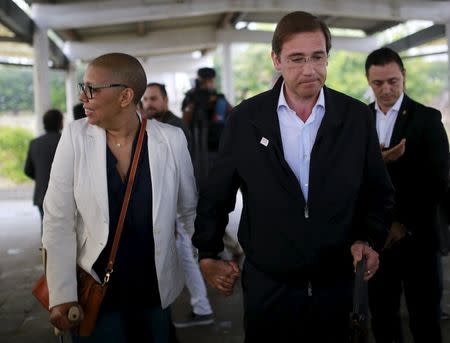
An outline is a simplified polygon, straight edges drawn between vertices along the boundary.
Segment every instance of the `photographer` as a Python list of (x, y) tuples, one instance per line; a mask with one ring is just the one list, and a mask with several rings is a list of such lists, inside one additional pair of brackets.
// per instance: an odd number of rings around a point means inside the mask
[(207, 174), (208, 167), (214, 159), (218, 149), (220, 139), (225, 121), (232, 108), (223, 94), (217, 92), (215, 84), (216, 73), (214, 69), (205, 67), (198, 70), (195, 82), (195, 87), (187, 92), (182, 104), (183, 119), (189, 128), (193, 142), (193, 150), (194, 166), (196, 170), (197, 179), (202, 180)]

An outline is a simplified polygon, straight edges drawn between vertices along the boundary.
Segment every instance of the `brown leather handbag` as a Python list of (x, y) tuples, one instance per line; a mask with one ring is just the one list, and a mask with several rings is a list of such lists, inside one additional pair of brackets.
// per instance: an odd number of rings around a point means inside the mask
[[(146, 125), (146, 118), (142, 119), (136, 150), (134, 154), (127, 186), (115, 235), (109, 258), (105, 276), (102, 283), (97, 282), (92, 276), (80, 267), (77, 267), (78, 301), (84, 313), (84, 318), (76, 329), (74, 333), (80, 336), (87, 336), (91, 335), (95, 328), (96, 322), (102, 302), (104, 298), (113, 268), (117, 250), (119, 243), (129, 202), (132, 188), (141, 151)], [(49, 294), (45, 272), (35, 284), (31, 292), (41, 304), (49, 311)]]
[[(74, 331), (75, 334), (81, 336), (89, 336), (93, 332), (101, 305), (107, 288), (107, 283), (99, 283), (88, 273), (81, 268), (77, 266), (78, 302), (82, 309), (85, 316)], [(49, 311), (49, 293), (45, 274), (38, 279), (32, 290), (32, 293), (39, 302)]]

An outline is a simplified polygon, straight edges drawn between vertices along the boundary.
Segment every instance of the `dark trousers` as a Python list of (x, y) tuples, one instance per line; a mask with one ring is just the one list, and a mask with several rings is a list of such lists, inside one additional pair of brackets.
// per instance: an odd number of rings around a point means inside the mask
[(380, 267), (369, 284), (369, 301), (372, 318), (372, 328), (377, 343), (400, 343), (404, 342), (401, 323), (400, 312), (401, 295), (403, 290), (409, 315), (409, 324), (415, 343), (438, 343), (442, 341), (440, 325), (440, 301), (441, 295), (439, 277), (439, 253), (431, 251), (427, 252), (422, 245), (411, 237), (407, 237), (390, 248), (383, 251), (380, 255)]
[(75, 343), (98, 343), (102, 342), (115, 343), (133, 343), (137, 342), (156, 343), (171, 343), (170, 324), (170, 309), (152, 308), (154, 309), (143, 310), (131, 313), (123, 312), (101, 312), (98, 318), (95, 329), (92, 335), (88, 337), (83, 337), (73, 336), (71, 340)]
[(244, 299), (244, 315), (245, 343), (276, 342), (287, 342), (308, 343), (313, 342), (332, 343), (349, 342), (349, 314), (352, 308), (352, 280), (331, 280), (316, 285), (312, 280), (311, 295), (308, 294), (308, 282), (281, 282), (256, 269), (253, 265), (246, 261), (243, 269), (242, 280)]

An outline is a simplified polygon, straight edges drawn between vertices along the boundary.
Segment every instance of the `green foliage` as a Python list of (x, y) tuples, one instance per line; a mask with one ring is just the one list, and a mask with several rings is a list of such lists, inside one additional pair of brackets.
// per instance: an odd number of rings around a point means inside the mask
[(364, 67), (366, 55), (361, 53), (341, 51), (331, 51), (329, 59), (326, 85), (329, 87), (349, 95), (362, 101), (366, 100), (365, 95), (368, 90), (368, 84), (365, 75)]
[[(404, 65), (406, 70), (406, 84), (405, 89), (408, 95), (417, 101), (429, 105), (448, 88), (448, 71), (446, 61), (427, 58), (428, 57), (418, 57), (414, 58), (403, 58)], [(371, 92), (366, 80), (364, 67), (366, 55), (359, 53), (354, 53), (340, 51), (333, 52), (329, 59), (328, 73), (326, 85), (330, 87), (354, 97), (365, 102), (369, 102), (369, 96)]]
[(33, 78), (31, 68), (27, 67), (17, 67), (0, 65), (0, 87), (1, 91), (0, 96), (0, 112), (7, 111), (14, 111), (14, 112), (26, 110), (31, 110), (33, 105)]
[(441, 94), (446, 89), (448, 89), (448, 70), (446, 61), (438, 60), (430, 60), (429, 58), (422, 57), (416, 58), (404, 59), (404, 64), (406, 71), (406, 91), (410, 97), (418, 101), (427, 105), (431, 105), (432, 101)]
[[(236, 105), (243, 100), (269, 89), (275, 73), (270, 57), (271, 49), (269, 44), (250, 44), (248, 45), (236, 45), (233, 50), (232, 64), (233, 66), (233, 78), (236, 97)], [(218, 74), (216, 80), (218, 85), (220, 85), (221, 70), (219, 66), (221, 65), (221, 55), (216, 54), (214, 58), (215, 67)]]
[(50, 74), (50, 88), (51, 108), (56, 108), (63, 112), (67, 111), (66, 110), (65, 86), (65, 72), (61, 71), (52, 70)]
[[(11, 111), (15, 112), (22, 111), (33, 111), (34, 94), (33, 85), (33, 73), (32, 68), (28, 67), (0, 65), (0, 112)], [(51, 108), (57, 108), (64, 112), (66, 110), (65, 89), (65, 72), (51, 69), (50, 74), (50, 86)]]
[(233, 75), (236, 93), (236, 101), (238, 103), (245, 99), (270, 89), (273, 78), (276, 73), (271, 61), (271, 49), (269, 44), (251, 44), (246, 50), (237, 51), (233, 57)]
[(24, 165), (29, 143), (33, 136), (31, 132), (25, 129), (21, 128), (0, 127), (0, 175), (1, 175), (16, 182), (23, 182), (29, 180), (23, 172)]

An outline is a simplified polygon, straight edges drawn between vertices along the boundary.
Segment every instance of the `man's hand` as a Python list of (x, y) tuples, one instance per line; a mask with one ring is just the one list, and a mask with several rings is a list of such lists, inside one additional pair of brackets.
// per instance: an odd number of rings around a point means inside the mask
[(387, 249), (391, 247), (397, 242), (404, 238), (406, 235), (406, 229), (404, 225), (399, 223), (400, 222), (393, 222), (390, 229), (388, 236), (385, 243), (384, 248)]
[[(385, 163), (387, 163), (392, 162), (397, 160), (404, 154), (405, 150), (406, 139), (403, 138), (400, 142), (400, 143), (390, 149), (382, 151), (382, 156)], [(385, 148), (383, 147), (385, 146), (381, 145), (381, 149)]]
[[(52, 307), (50, 311), (50, 321), (52, 325), (56, 328), (61, 331), (66, 331), (71, 329), (75, 327), (80, 323), (84, 316), (81, 306), (76, 302), (68, 302), (70, 303), (65, 303)], [(69, 310), (73, 307), (77, 307), (79, 311), (79, 316), (78, 320), (72, 320), (69, 316)]]
[(200, 260), (199, 264), (203, 274), (207, 282), (213, 287), (218, 290), (223, 294), (227, 296), (231, 295), (236, 281), (240, 276), (240, 270), (237, 263), (235, 261), (231, 261), (217, 260), (209, 258), (205, 258)]
[(378, 269), (379, 265), (379, 257), (378, 253), (374, 250), (366, 243), (362, 241), (356, 241), (351, 247), (351, 253), (353, 257), (353, 264), (356, 272), (356, 267), (357, 263), (362, 260), (363, 255), (367, 259), (365, 272), (364, 275), (364, 280), (367, 281), (372, 278)]

